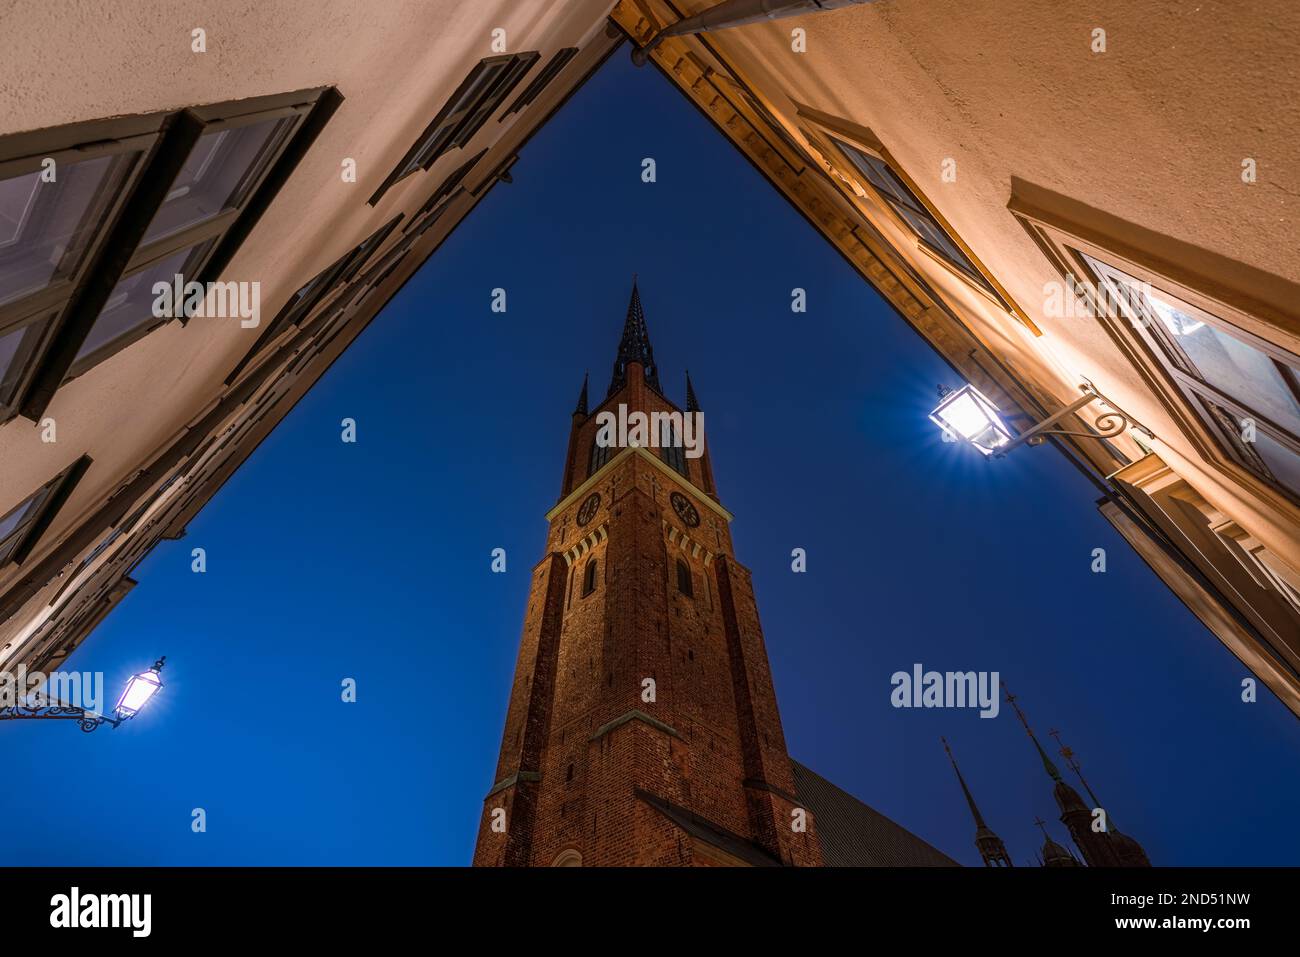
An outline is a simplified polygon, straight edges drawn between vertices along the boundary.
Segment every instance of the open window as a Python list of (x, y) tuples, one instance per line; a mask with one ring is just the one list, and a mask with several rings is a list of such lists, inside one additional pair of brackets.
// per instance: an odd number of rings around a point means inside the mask
[(881, 154), (861, 148), (836, 137), (834, 143), (860, 175), (860, 184), (870, 189), (914, 233), (921, 244), (967, 279), (1001, 302), (1001, 297), (944, 225)]
[(577, 48), (570, 47), (559, 50), (549, 61), (503, 114), (499, 120), (503, 122), (508, 117), (522, 111), (536, 99), (549, 84), (579, 52)]
[(205, 282), (224, 266), (337, 103), (336, 93), (318, 90), (159, 114), (84, 123), (0, 139), (0, 422), (20, 412), (36, 420), (59, 387), (175, 317), (184, 321), (184, 309), (160, 308), (154, 283)]
[[(915, 251), (932, 261), (936, 261), (1005, 312), (1009, 312), (1038, 335), (1030, 318), (1014, 305), (1013, 301), (876, 135), (870, 130), (813, 108), (796, 104), (798, 116), (808, 126), (799, 129), (832, 172), (833, 183), (848, 194), (879, 234), (901, 231), (913, 237)], [(902, 252), (907, 252), (904, 235), (886, 240)], [(912, 266), (925, 265), (922, 261), (906, 256)]]
[(465, 147), (475, 134), (498, 108), (540, 56), (536, 51), (490, 57), (478, 62), (450, 99), (368, 201), (374, 206), (393, 185), (419, 170), (427, 170), (443, 155), (453, 149)]
[(1079, 253), (1106, 292), (1101, 298), (1120, 304), (1135, 330), (1230, 457), (1278, 490), (1300, 503), (1300, 357), (1240, 328), (1217, 315), (1098, 258)]
[(1160, 235), (1110, 213), (1013, 177), (1009, 208), (1074, 294), (1066, 304), (1099, 323), (1147, 382), (1151, 392), (1198, 454), (1215, 467), (1283, 508), (1300, 508), (1300, 310), (1300, 287), (1288, 280), (1176, 238)]
[(83, 455), (77, 462), (33, 492), (22, 501), (0, 516), (0, 570), (12, 564), (21, 564), (31, 552), (59, 510), (89, 467), (91, 459)]
[(434, 210), (448, 198), (456, 192), (467, 175), (477, 164), (486, 153), (488, 149), (484, 149), (472, 157), (451, 173), (417, 211), (411, 222), (406, 225), (408, 230), (420, 222), (422, 217)]
[(346, 286), (366, 265), (405, 214), (399, 214), (360, 243), (311, 279), (296, 291), (262, 331), (247, 354), (239, 362), (226, 379), (227, 385), (235, 381), (239, 375), (267, 344), (274, 340), (290, 325), (304, 326), (318, 307), (335, 293)]

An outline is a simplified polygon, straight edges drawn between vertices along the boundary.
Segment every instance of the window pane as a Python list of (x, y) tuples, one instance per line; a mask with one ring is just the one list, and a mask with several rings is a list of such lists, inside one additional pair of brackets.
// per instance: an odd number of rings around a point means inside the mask
[[(490, 62), (482, 62), (475, 67), (463, 89), (450, 105), (443, 119), (430, 135), (403, 172), (427, 166), (444, 152), (453, 135), (464, 142), (472, 124), (471, 118), (477, 118), (483, 107), (483, 101), (504, 72), (513, 64), (514, 59), (503, 59)], [(499, 96), (488, 101), (489, 109), (494, 109), (499, 98), (505, 95), (505, 91), (499, 91)]]
[(846, 154), (873, 187), (887, 200), (910, 208), (919, 212), (925, 213), (925, 208), (906, 186), (882, 160), (836, 138), (836, 143)]
[(25, 519), (38, 509), (48, 493), (50, 486), (46, 486), (31, 496), (9, 512), (0, 518), (0, 541), (6, 539), (22, 524)]
[(1156, 293), (1148, 290), (1145, 299), (1173, 340), (1191, 361), (1203, 380), (1300, 437), (1300, 404), (1272, 358), (1265, 353), (1201, 318), (1201, 311), (1165, 293)]
[(278, 118), (227, 129), (213, 130), (200, 137), (151, 223), (142, 242), (147, 243), (180, 230), (204, 222), (229, 209), (235, 208), (245, 198), (246, 188), (257, 176), (293, 122), (293, 118)]
[(75, 357), (78, 361), (90, 354), (128, 335), (142, 327), (159, 322), (164, 317), (155, 317), (153, 307), (157, 297), (153, 291), (154, 284), (161, 281), (172, 285), (177, 274), (182, 275), (182, 283), (190, 281), (193, 277), (185, 274), (185, 265), (195, 250), (191, 247), (180, 251), (149, 268), (137, 272), (120, 280), (113, 290), (90, 332)]
[(916, 196), (885, 162), (840, 140), (834, 140), (886, 202), (890, 204), (920, 238), (951, 263), (987, 288), (987, 284), (980, 272)]
[(907, 207), (896, 206), (895, 208), (922, 240), (964, 271), (974, 276), (979, 275), (964, 253), (956, 245), (942, 228), (927, 215), (922, 215)]
[(1265, 463), (1278, 483), (1297, 495), (1300, 495), (1300, 456), (1260, 429), (1253, 444), (1254, 450)]
[(0, 180), (0, 304), (39, 290), (74, 273), (97, 230), (102, 226), (106, 210), (127, 171), (140, 155), (135, 153), (72, 162), (64, 161), (53, 167), (55, 181), (43, 182), (44, 170)]
[(14, 394), (20, 378), (48, 325), (48, 318), (27, 324), (0, 334), (0, 409), (14, 402)]
[(19, 365), (16, 361), (19, 349), (29, 330), (24, 326), (4, 334), (0, 334), (0, 401), (3, 401), (3, 397), (12, 378), (16, 377)]
[(24, 502), (16, 509), (4, 516), (0, 518), (0, 541), (2, 541), (11, 534), (21, 520), (26, 511), (28, 502)]
[(541, 72), (509, 108), (507, 115), (513, 114), (520, 111), (533, 102), (553, 79), (557, 76), (574, 56), (579, 52), (577, 48), (565, 48), (558, 51), (545, 66)]

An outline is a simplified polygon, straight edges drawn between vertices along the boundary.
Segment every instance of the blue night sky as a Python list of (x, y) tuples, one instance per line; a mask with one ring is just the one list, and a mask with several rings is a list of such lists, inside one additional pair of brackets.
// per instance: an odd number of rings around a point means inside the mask
[[(689, 367), (704, 413), (721, 499), (733, 512), (737, 557), (751, 568), (791, 754), (964, 863), (977, 864), (971, 821), (938, 737), (948, 736), (986, 818), (1022, 865), (1041, 843), (1035, 815), (1064, 843), (1048, 779), (1009, 708), (987, 721), (973, 711), (892, 709), (889, 676), (920, 661), (927, 669), (1000, 671), (1047, 746), (1058, 727), (1117, 825), (1143, 843), (1155, 864), (1297, 864), (1300, 854), (1294, 819), (1300, 725), (1261, 684), (1258, 704), (1240, 702), (1243, 669), (1095, 512), (1096, 491), (1051, 448), (1025, 449), (1000, 462), (945, 442), (926, 418), (950, 369), (655, 70), (636, 71), (621, 50), (524, 150), (510, 184), (491, 193), (176, 542), (164, 542), (134, 573), (140, 585), (74, 655), (70, 668), (105, 671), (111, 686), (166, 653), (165, 692), (134, 723), (86, 736), (69, 724), (11, 724), (1, 729), (10, 783), (0, 794), (4, 864), (467, 864), (496, 759), (531, 571), (545, 543), (544, 513), (556, 500), (570, 416), (585, 370), (603, 397), (635, 271), (664, 385), (680, 402)], [(190, 548), (207, 549), (208, 574), (190, 573)], [(658, 183), (640, 182), (641, 158), (657, 159)], [(808, 573), (790, 572), (791, 548), (807, 549)], [(492, 288), (507, 289), (508, 313), (489, 311)], [(808, 313), (790, 312), (792, 288), (808, 290)], [(340, 442), (342, 418), (358, 420), (358, 443)], [(508, 573), (490, 573), (490, 552), (507, 549)], [(1089, 571), (1095, 547), (1108, 550), (1108, 573)], [(358, 703), (340, 701), (340, 681), (356, 678)], [(191, 809), (206, 809), (208, 832), (191, 833)]]

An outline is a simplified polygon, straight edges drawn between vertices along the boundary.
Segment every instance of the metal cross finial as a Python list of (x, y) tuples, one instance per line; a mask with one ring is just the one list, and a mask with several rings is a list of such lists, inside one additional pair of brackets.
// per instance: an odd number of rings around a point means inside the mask
[(1071, 748), (1062, 743), (1060, 733), (1057, 729), (1049, 729), (1048, 734), (1055, 739), (1058, 745), (1060, 754), (1073, 766), (1074, 753)]

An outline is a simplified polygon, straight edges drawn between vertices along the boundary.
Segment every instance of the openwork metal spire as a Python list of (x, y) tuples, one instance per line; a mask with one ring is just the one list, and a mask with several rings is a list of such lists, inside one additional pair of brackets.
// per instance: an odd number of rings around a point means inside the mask
[(635, 277), (622, 336), (607, 397), (611, 396), (627, 385), (627, 367), (630, 362), (641, 363), (646, 383), (657, 392), (661, 391), (643, 310)]

